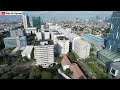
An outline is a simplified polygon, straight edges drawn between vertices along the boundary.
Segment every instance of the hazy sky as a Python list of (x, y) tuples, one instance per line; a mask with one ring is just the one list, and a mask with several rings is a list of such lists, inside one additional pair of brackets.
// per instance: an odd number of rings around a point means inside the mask
[(103, 18), (103, 17), (107, 17), (111, 15), (113, 11), (26, 11), (22, 13), (27, 14), (32, 16), (33, 15), (40, 16), (44, 18), (77, 18), (75, 17), (82, 18), (89, 18), (97, 16), (99, 16)]
[[(93, 18), (97, 16), (103, 17), (102, 18), (111, 16), (113, 11), (23, 11), (23, 14), (26, 14), (30, 16), (30, 17), (33, 16), (41, 16), (41, 19), (45, 18), (50, 19), (64, 19), (62, 20), (67, 19), (73, 19), (77, 18), (84, 19), (89, 18), (87, 19), (92, 18)], [(0, 19), (5, 19), (9, 18), (13, 19), (17, 19), (18, 17), (21, 18), (21, 16), (0, 16)]]

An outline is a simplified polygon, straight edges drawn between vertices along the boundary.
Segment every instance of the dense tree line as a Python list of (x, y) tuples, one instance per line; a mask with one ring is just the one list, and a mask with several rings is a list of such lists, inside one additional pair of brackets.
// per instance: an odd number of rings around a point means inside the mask
[(54, 66), (48, 69), (44, 69), (40, 66), (36, 67), (38, 66), (34, 67), (31, 68), (33, 69), (27, 68), (13, 68), (9, 66), (1, 67), (0, 68), (0, 79), (59, 79), (60, 76), (57, 70), (60, 66), (59, 67), (59, 63), (58, 65), (54, 65)]

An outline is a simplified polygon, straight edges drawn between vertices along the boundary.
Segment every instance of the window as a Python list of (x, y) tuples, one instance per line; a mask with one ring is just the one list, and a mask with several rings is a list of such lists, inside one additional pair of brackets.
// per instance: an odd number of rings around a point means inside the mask
[(117, 39), (119, 35), (119, 34), (117, 31), (116, 38)]
[(111, 24), (111, 28), (113, 31), (113, 24)]
[(116, 70), (112, 68), (111, 73), (115, 75)]
[(109, 50), (111, 50), (111, 46), (110, 44)]

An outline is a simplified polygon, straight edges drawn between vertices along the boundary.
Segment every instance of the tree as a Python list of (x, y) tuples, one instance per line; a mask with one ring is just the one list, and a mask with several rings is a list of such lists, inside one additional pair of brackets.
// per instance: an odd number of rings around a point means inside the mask
[(23, 57), (23, 58), (25, 62), (29, 61), (28, 57), (26, 56)]
[(68, 52), (68, 55), (67, 55), (71, 62), (74, 63), (76, 60), (77, 62), (75, 55), (74, 56), (73, 52)]
[(42, 71), (42, 79), (52, 79), (52, 73), (49, 71)]
[(42, 77), (41, 72), (38, 68), (36, 69), (32, 69), (32, 71), (30, 73), (29, 79), (41, 79), (41, 75)]
[(2, 79), (10, 79), (10, 77), (8, 73), (6, 73), (2, 75), (1, 78)]
[(67, 75), (71, 76), (72, 74), (71, 70), (68, 68), (67, 68), (65, 72)]
[(23, 58), (20, 54), (18, 57), (17, 55), (17, 59), (16, 63), (19, 64), (22, 62), (23, 62)]
[(52, 78), (54, 79), (59, 79), (59, 75), (57, 75)]
[(19, 70), (15, 69), (11, 69), (11, 71), (10, 71), (13, 76), (15, 76), (19, 74), (20, 73)]
[(21, 73), (19, 75), (13, 78), (14, 79), (26, 79), (26, 76)]
[(80, 79), (84, 79), (84, 76), (83, 75), (78, 78)]
[(60, 57), (56, 57), (56, 60), (57, 64), (61, 64), (61, 62)]
[(56, 64), (58, 65), (54, 65), (53, 68), (57, 70), (61, 67), (61, 64)]

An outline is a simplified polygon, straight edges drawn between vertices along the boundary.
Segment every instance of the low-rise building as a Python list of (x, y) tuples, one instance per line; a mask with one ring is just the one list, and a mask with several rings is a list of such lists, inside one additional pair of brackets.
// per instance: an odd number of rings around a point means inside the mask
[(69, 70), (73, 73), (72, 74), (71, 78), (74, 79), (80, 79), (81, 77), (85, 79), (87, 79), (83, 72), (81, 70), (78, 66), (77, 64), (73, 63), (70, 62), (68, 58), (65, 54), (62, 54), (60, 55), (61, 59), (61, 64), (64, 71), (66, 71), (66, 69), (71, 69)]
[(22, 57), (23, 57), (27, 56), (29, 60), (30, 58), (31, 60), (31, 56), (33, 49), (33, 45), (28, 45), (30, 46), (26, 46), (25, 48), (21, 53)]
[(4, 38), (5, 49), (6, 48), (18, 47), (22, 47), (27, 46), (27, 43), (26, 36), (18, 37), (20, 36), (16, 37), (8, 37)]
[(98, 51), (102, 50), (105, 46), (104, 43), (105, 40), (101, 37), (96, 36), (91, 34), (83, 34), (81, 37), (82, 39), (90, 43), (91, 44), (91, 48), (95, 49), (94, 50), (94, 54), (96, 55)]
[(65, 54), (62, 54), (60, 55), (61, 59), (61, 64), (64, 71), (68, 68), (70, 68), (69, 65), (70, 67), (71, 63)]
[(114, 78), (119, 79), (120, 79), (120, 62), (114, 62), (116, 63), (111, 63), (110, 68), (110, 73)]
[(78, 66), (78, 65), (74, 63), (70, 65), (70, 69), (72, 73), (73, 72), (72, 78), (75, 79), (81, 79), (79, 78), (84, 79), (88, 79), (86, 77)]
[(115, 62), (119, 62), (120, 60), (120, 55), (116, 53), (110, 51), (106, 49), (99, 51), (98, 56), (98, 58), (101, 62), (109, 67), (110, 67), (110, 64)]
[(20, 36), (24, 36), (25, 34), (25, 30), (23, 29), (20, 29), (16, 30), (11, 30), (10, 32), (10, 36), (13, 37)]

